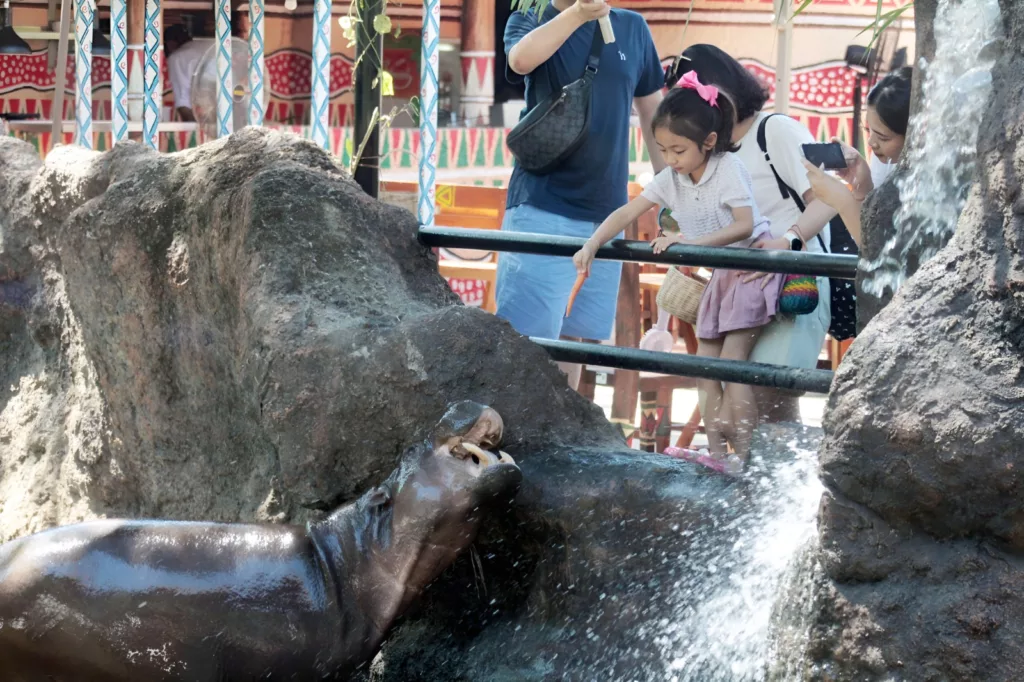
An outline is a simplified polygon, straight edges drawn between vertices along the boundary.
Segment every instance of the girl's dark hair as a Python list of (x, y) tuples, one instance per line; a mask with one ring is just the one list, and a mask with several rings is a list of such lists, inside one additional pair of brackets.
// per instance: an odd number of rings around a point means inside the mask
[(717, 47), (707, 44), (697, 44), (686, 48), (666, 77), (666, 87), (672, 87), (687, 71), (695, 71), (699, 74), (702, 83), (714, 85), (723, 90), (731, 99), (735, 107), (738, 121), (743, 121), (757, 114), (763, 108), (769, 97), (767, 89), (748, 71), (736, 60)]
[(906, 66), (888, 74), (875, 85), (868, 94), (867, 105), (873, 107), (881, 120), (889, 129), (901, 136), (905, 136), (907, 131), (910, 109), (913, 68)]
[(652, 122), (652, 132), (660, 128), (666, 128), (674, 134), (687, 138), (702, 146), (710, 133), (717, 133), (717, 140), (712, 153), (737, 152), (740, 146), (732, 144), (733, 120), (733, 108), (729, 99), (720, 92), (716, 106), (712, 106), (699, 95), (697, 91), (691, 88), (672, 88), (659, 105)]

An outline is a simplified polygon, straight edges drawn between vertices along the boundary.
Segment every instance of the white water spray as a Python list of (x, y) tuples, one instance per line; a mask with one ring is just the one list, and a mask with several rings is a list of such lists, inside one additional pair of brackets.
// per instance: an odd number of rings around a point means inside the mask
[(793, 442), (784, 458), (789, 461), (767, 464), (753, 460), (746, 475), (748, 488), (742, 502), (733, 501), (733, 510), (723, 501), (722, 516), (729, 519), (725, 527), (708, 527), (708, 542), (703, 542), (698, 529), (685, 556), (678, 559), (686, 568), (684, 576), (662, 597), (674, 618), (645, 626), (643, 635), (654, 638), (663, 653), (665, 669), (659, 673), (652, 671), (648, 678), (680, 682), (752, 682), (764, 679), (771, 655), (770, 626), (775, 605), (796, 555), (815, 537), (817, 511), (823, 488), (817, 476), (817, 457), (814, 451), (802, 448)]
[(978, 130), (987, 107), (992, 85), (991, 71), (995, 50), (987, 49), (1002, 37), (998, 0), (949, 0), (940, 3), (934, 23), (936, 50), (933, 62), (919, 61), (917, 77), (924, 76), (922, 105), (910, 122), (910, 136), (904, 154), (908, 155), (910, 171), (896, 182), (902, 205), (894, 218), (895, 232), (875, 261), (860, 263), (865, 275), (862, 285), (865, 291), (881, 297), (888, 288), (894, 293), (907, 278), (908, 266), (918, 266), (933, 256), (951, 239), (974, 178)]

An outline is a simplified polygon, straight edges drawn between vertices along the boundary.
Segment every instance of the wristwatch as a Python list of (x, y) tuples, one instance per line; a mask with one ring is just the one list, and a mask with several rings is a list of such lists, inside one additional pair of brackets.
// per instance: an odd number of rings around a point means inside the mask
[(804, 245), (803, 241), (796, 231), (791, 229), (785, 233), (784, 238), (789, 241), (791, 250), (796, 251), (801, 251)]

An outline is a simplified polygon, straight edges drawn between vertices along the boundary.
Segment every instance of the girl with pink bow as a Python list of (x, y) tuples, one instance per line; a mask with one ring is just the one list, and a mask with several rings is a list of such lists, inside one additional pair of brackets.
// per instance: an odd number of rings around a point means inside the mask
[[(714, 87), (701, 83), (696, 72), (690, 70), (662, 101), (652, 122), (653, 135), (667, 164), (636, 199), (611, 214), (573, 258), (579, 273), (587, 273), (598, 249), (647, 211), (659, 205), (668, 208), (680, 227), (679, 233), (660, 236), (652, 242), (656, 254), (677, 243), (692, 245), (750, 247), (755, 240), (770, 235), (770, 222), (761, 216), (755, 203), (750, 174), (734, 153), (738, 148), (731, 141), (735, 116), (731, 101)], [(698, 355), (746, 361), (764, 326), (775, 316), (783, 278), (782, 274), (745, 283), (741, 271), (720, 269), (715, 270), (701, 300), (697, 321)], [(665, 453), (695, 462), (723, 473), (738, 475), (746, 465), (752, 433), (757, 426), (758, 414), (752, 387), (740, 384), (723, 384), (714, 380), (699, 380), (700, 388), (708, 394), (703, 417), (710, 447), (705, 451), (671, 448)]]

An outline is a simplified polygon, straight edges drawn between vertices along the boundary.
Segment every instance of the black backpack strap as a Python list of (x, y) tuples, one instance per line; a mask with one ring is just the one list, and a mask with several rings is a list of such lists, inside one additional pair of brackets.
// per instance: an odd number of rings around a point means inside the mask
[[(779, 187), (782, 197), (786, 199), (792, 199), (802, 214), (807, 208), (798, 193), (792, 188), (787, 185), (779, 175), (772, 162), (767, 149), (766, 130), (766, 125), (769, 119), (782, 114), (773, 114), (764, 117), (759, 125), (757, 135), (757, 143), (771, 169)], [(819, 232), (816, 236), (821, 247), (825, 253), (829, 253)]]
[(771, 161), (767, 148), (766, 131), (766, 125), (769, 119), (782, 114), (772, 114), (763, 118), (759, 125), (757, 136), (758, 145), (770, 167), (776, 180), (783, 198), (792, 198), (798, 207), (801, 213), (805, 211), (806, 207), (796, 191), (787, 185), (779, 175)]

